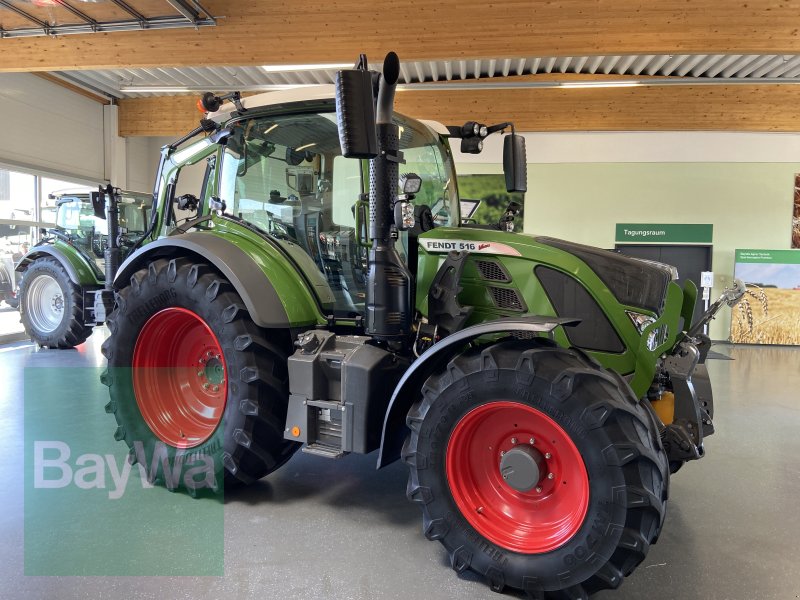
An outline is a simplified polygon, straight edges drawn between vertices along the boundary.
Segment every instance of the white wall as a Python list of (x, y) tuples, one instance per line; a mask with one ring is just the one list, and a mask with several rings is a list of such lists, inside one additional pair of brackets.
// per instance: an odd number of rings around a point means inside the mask
[(85, 179), (91, 182), (101, 182), (105, 178), (103, 105), (31, 74), (21, 73), (2, 73), (0, 77), (0, 113), (2, 120), (0, 131), (0, 162), (10, 166), (21, 166), (43, 170), (62, 176)]
[(159, 147), (156, 141), (160, 138), (145, 137), (130, 137), (125, 139), (127, 157), (126, 166), (126, 188), (133, 191), (152, 192), (154, 185), (154, 180), (159, 160)]
[[(773, 134), (697, 132), (635, 133), (525, 133), (528, 159), (528, 188), (525, 205), (525, 232), (548, 235), (606, 248), (614, 247), (615, 223), (710, 223), (714, 225), (712, 262), (715, 275), (714, 296), (731, 283), (734, 272), (734, 249), (739, 248), (789, 249), (790, 243), (794, 172), (800, 172), (800, 134)], [(455, 151), (459, 173), (502, 173), (502, 140), (489, 138), (481, 155), (463, 155)], [(730, 312), (726, 309), (710, 327), (713, 339), (728, 339)]]

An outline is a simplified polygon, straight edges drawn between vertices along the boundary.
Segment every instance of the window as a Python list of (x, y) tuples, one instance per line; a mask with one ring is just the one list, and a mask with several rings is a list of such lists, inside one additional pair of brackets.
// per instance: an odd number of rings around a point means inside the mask
[[(254, 118), (236, 123), (225, 149), (221, 168), (219, 194), (233, 215), (248, 221), (281, 240), (291, 241), (303, 248), (326, 278), (336, 298), (335, 311), (339, 314), (349, 315), (362, 313), (366, 290), (367, 246), (356, 234), (357, 203), (368, 182), (368, 162), (341, 157), (335, 113), (306, 113), (286, 116)], [(414, 204), (430, 206), (437, 226), (449, 225), (457, 215), (456, 194), (452, 163), (433, 134), (424, 125), (397, 117), (401, 145), (406, 161), (400, 172), (414, 172), (422, 177), (422, 186)], [(406, 236), (401, 236), (399, 248), (402, 254)]]
[(422, 186), (414, 201), (416, 206), (425, 205), (430, 206), (436, 226), (448, 226), (453, 224), (454, 207), (457, 211), (457, 196), (454, 182), (451, 177), (454, 171), (451, 158), (443, 153), (437, 139), (433, 139), (430, 133), (418, 124), (396, 120), (400, 128), (400, 145), (404, 155), (405, 163), (400, 166), (400, 172), (414, 172), (422, 178)]

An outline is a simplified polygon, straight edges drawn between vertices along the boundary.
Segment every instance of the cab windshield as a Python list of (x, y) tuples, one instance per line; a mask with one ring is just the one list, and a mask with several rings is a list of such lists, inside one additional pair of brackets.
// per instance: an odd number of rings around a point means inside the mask
[[(356, 225), (369, 219), (364, 194), (369, 188), (369, 161), (344, 158), (341, 154), (335, 113), (304, 113), (248, 119), (229, 126), (233, 131), (225, 148), (220, 175), (219, 196), (225, 201), (228, 212), (255, 225), (278, 238), (296, 243), (310, 256), (328, 281), (336, 297), (337, 313), (357, 313), (362, 310), (365, 296), (367, 245), (364, 235), (357, 235)], [(400, 173), (414, 172), (421, 177), (422, 186), (414, 201), (416, 207), (427, 205), (431, 209), (436, 226), (455, 225), (459, 218), (456, 186), (451, 156), (437, 134), (421, 123), (397, 116), (395, 121), (399, 128), (400, 146), (406, 162), (400, 166)], [(405, 233), (398, 237), (398, 250), (405, 255), (408, 241)]]

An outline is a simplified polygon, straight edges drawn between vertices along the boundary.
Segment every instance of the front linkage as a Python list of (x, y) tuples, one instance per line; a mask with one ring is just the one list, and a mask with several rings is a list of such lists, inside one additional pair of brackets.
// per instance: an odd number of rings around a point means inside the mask
[(673, 474), (687, 461), (702, 458), (704, 454), (703, 439), (714, 432), (713, 422), (714, 408), (712, 391), (705, 362), (711, 343), (709, 338), (702, 333), (703, 327), (712, 320), (725, 305), (732, 307), (740, 301), (745, 292), (745, 285), (737, 278), (732, 288), (725, 290), (721, 296), (677, 341), (671, 352), (661, 359), (654, 384), (649, 395), (652, 403), (665, 425), (661, 432), (662, 442)]

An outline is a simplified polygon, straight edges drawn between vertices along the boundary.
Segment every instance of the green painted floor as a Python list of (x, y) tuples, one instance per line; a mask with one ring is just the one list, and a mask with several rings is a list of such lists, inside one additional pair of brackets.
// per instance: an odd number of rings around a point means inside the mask
[[(0, 599), (79, 598), (253, 598), (264, 599), (497, 598), (473, 576), (460, 577), (448, 568), (444, 549), (422, 536), (419, 510), (405, 499), (406, 472), (400, 463), (375, 473), (375, 456), (351, 456), (336, 462), (298, 453), (285, 467), (249, 488), (227, 493), (223, 505), (210, 500), (194, 500), (159, 489), (145, 489), (134, 472), (120, 497), (112, 499), (111, 465), (106, 465), (104, 488), (74, 486), (74, 479), (64, 489), (37, 489), (31, 452), (35, 441), (69, 443), (74, 475), (78, 456), (90, 453), (116, 461), (125, 451), (113, 438), (114, 420), (103, 412), (106, 390), (95, 381), (103, 362), (99, 347), (104, 332), (100, 330), (76, 351), (39, 350), (25, 343), (0, 348)], [(780, 600), (800, 597), (796, 548), (800, 533), (800, 390), (800, 349), (719, 346), (714, 350), (735, 360), (713, 360), (708, 363), (715, 389), (717, 434), (707, 440), (707, 457), (682, 469), (672, 480), (667, 521), (660, 540), (637, 571), (617, 591), (597, 594), (599, 600), (649, 599)], [(97, 485), (97, 473), (79, 477), (84, 486)], [(85, 576), (43, 576), (24, 573), (81, 573)], [(158, 572), (163, 576), (134, 576), (143, 572)]]

